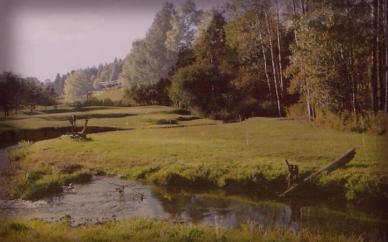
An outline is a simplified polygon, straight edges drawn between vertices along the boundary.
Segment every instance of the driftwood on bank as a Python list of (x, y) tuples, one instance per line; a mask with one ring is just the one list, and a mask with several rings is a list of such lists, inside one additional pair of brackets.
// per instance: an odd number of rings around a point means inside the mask
[(292, 185), (292, 186), (287, 189), (287, 190), (280, 194), (280, 198), (285, 196), (289, 193), (294, 190), (301, 185), (306, 183), (310, 181), (314, 178), (319, 176), (321, 174), (326, 171), (329, 172), (343, 166), (349, 162), (353, 159), (356, 153), (356, 152), (355, 148), (352, 148), (343, 155), (330, 163), (324, 167), (302, 180), (300, 183)]
[(85, 119), (84, 127), (83, 128), (80, 132), (76, 132), (75, 129), (76, 127), (74, 119), (75, 120), (73, 117), (73, 123), (71, 120), (70, 122), (72, 125), (72, 132), (70, 136), (73, 139), (87, 139), (87, 129), (88, 119)]

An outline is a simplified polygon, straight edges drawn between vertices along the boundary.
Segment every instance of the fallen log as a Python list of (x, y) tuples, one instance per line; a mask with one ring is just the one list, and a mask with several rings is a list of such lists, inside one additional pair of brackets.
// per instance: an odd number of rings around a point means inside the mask
[(79, 132), (73, 132), (70, 136), (71, 138), (76, 139), (87, 139), (87, 129), (88, 119), (85, 119), (85, 121), (83, 129)]
[(302, 182), (295, 184), (290, 187), (285, 191), (278, 196), (282, 197), (286, 196), (289, 193), (294, 190), (298, 187), (310, 181), (314, 178), (319, 176), (321, 174), (326, 171), (330, 172), (338, 168), (343, 166), (349, 162), (353, 159), (356, 153), (356, 152), (355, 148), (352, 148), (343, 155), (330, 163), (324, 167), (302, 180)]

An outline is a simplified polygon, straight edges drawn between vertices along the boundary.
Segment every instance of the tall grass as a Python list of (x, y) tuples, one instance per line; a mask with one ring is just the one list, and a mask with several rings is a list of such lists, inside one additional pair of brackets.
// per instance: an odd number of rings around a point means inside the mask
[(182, 225), (159, 221), (137, 219), (121, 222), (110, 222), (94, 225), (89, 225), (73, 228), (66, 223), (46, 223), (39, 220), (29, 221), (16, 221), (0, 222), (0, 241), (25, 242), (65, 242), (84, 241), (93, 242), (97, 241), (112, 242), (150, 242), (155, 241), (164, 242), (200, 242), (221, 241), (226, 242), (230, 241), (243, 242), (253, 241), (272, 242), (276, 241), (319, 242), (351, 242), (364, 241), (363, 237), (351, 236), (347, 236), (328, 232), (324, 233), (307, 231), (296, 232), (279, 230), (262, 230), (257, 227), (250, 225), (244, 226), (239, 230), (225, 229), (217, 227), (207, 227), (196, 225)]

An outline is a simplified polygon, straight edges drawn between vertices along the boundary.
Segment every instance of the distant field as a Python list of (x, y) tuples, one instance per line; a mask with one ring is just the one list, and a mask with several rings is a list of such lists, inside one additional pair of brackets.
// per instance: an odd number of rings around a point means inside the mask
[[(0, 135), (3, 130), (26, 129), (37, 129), (47, 127), (66, 127), (70, 126), (68, 120), (71, 115), (75, 115), (79, 118), (78, 126), (82, 126), (83, 122), (82, 119), (89, 118), (89, 126), (105, 127), (120, 128), (125, 129), (164, 126), (169, 125), (168, 121), (178, 119), (183, 116), (174, 112), (173, 108), (161, 106), (129, 107), (87, 107), (80, 111), (75, 111), (71, 108), (63, 106), (56, 110), (52, 108), (45, 110), (44, 108), (40, 108), (31, 115), (26, 110), (25, 112), (21, 111), (19, 114), (11, 116), (5, 120), (0, 120)], [(215, 123), (217, 122), (207, 119), (198, 119), (194, 120), (194, 116), (184, 115), (186, 118), (192, 116), (193, 120), (181, 122), (177, 121), (171, 121), (171, 126), (201, 124)], [(163, 123), (166, 119), (167, 121)]]
[(96, 91), (93, 93), (93, 97), (95, 97), (100, 100), (109, 99), (113, 101), (114, 102), (122, 100), (124, 93), (124, 89), (122, 88), (116, 88), (114, 89), (107, 90), (101, 91)]
[[(284, 189), (286, 172), (285, 159), (300, 166), (301, 172), (306, 175), (331, 161), (353, 147), (357, 148), (357, 154), (354, 160), (344, 168), (321, 177), (315, 184), (316, 188), (324, 190), (334, 190), (351, 200), (372, 197), (384, 197), (388, 182), (387, 155), (383, 152), (387, 143), (387, 137), (353, 133), (347, 133), (330, 129), (318, 128), (303, 122), (282, 119), (260, 118), (252, 118), (239, 123), (193, 126), (196, 122), (202, 124), (215, 124), (207, 120), (193, 120), (188, 127), (161, 129), (139, 129), (89, 135), (92, 141), (78, 142), (65, 137), (25, 145), (15, 151), (11, 152), (14, 159), (19, 160), (19, 168), (14, 179), (10, 183), (12, 187), (21, 187), (18, 192), (20, 195), (36, 183), (48, 184), (63, 178), (59, 168), (69, 163), (82, 165), (87, 172), (102, 171), (132, 179), (145, 179), (162, 185), (184, 184), (193, 185), (206, 184), (219, 187), (227, 187), (233, 185), (241, 187), (253, 187), (264, 192), (276, 189)], [(172, 110), (167, 107), (138, 107), (140, 108), (109, 109), (110, 114), (126, 111), (138, 115), (125, 117), (92, 119), (91, 124), (108, 125), (119, 127), (143, 127), (151, 119), (155, 120), (169, 118), (175, 118), (180, 115), (168, 114)], [(42, 174), (37, 181), (26, 180), (27, 176), (35, 172)], [(103, 114), (109, 111), (104, 109), (92, 112)], [(60, 124), (65, 121), (51, 121)]]

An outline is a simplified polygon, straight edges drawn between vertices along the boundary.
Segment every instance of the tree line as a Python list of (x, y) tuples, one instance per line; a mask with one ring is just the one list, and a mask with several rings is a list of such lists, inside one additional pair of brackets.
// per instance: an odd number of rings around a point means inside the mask
[(30, 77), (26, 78), (23, 78), (15, 74), (8, 72), (4, 72), (0, 74), (0, 105), (3, 111), (4, 117), (7, 118), (13, 110), (16, 114), (22, 107), (28, 107), (31, 114), (37, 105), (45, 106), (49, 106), (56, 105), (55, 97), (56, 97), (55, 91), (53, 87), (50, 83), (41, 83), (38, 79)]
[(345, 119), (358, 119), (366, 116), (388, 111), (388, 93), (387, 2), (380, 0), (350, 0), (346, 1), (290, 0), (280, 2), (265, 0), (230, 0), (222, 9), (206, 11), (198, 10), (193, 1), (188, 1), (176, 9), (173, 4), (166, 4), (157, 14), (145, 38), (134, 43), (130, 54), (125, 58), (121, 78), (128, 86), (136, 100), (142, 103), (170, 103), (178, 107), (195, 109), (205, 115), (217, 117), (261, 115), (281, 116), (287, 113), (303, 116), (311, 120), (328, 116), (332, 114)]
[(119, 76), (122, 70), (123, 60), (117, 58), (111, 63), (101, 64), (97, 66), (90, 67), (82, 69), (74, 70), (68, 73), (62, 75), (58, 73), (53, 81), (53, 85), (55, 90), (58, 95), (63, 95), (67, 103), (82, 102), (86, 102), (88, 95), (91, 91), (100, 90), (106, 87), (115, 86), (119, 81)]
[(368, 118), (388, 112), (388, 27), (387, 1), (379, 0), (350, 0), (344, 1), (328, 0), (324, 1), (314, 0), (229, 0), (223, 7), (206, 11), (198, 9), (193, 0), (188, 0), (178, 7), (168, 2), (155, 16), (153, 22), (144, 39), (135, 41), (130, 52), (124, 60), (116, 60), (112, 63), (95, 67), (77, 70), (54, 79), (54, 87), (57, 93), (63, 94), (68, 102), (84, 102), (89, 91), (101, 89), (99, 83), (109, 80), (120, 81), (127, 90), (128, 96), (140, 104), (154, 104), (173, 105), (179, 108), (192, 109), (206, 116), (225, 119), (257, 115), (272, 116), (282, 116), (287, 115), (307, 118), (309, 120), (318, 120), (333, 117), (342, 120), (361, 122)]

